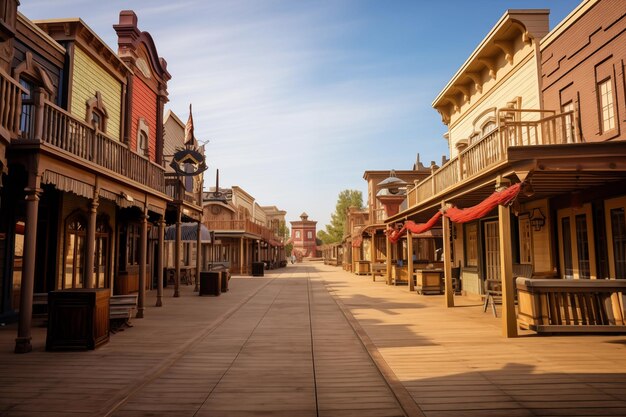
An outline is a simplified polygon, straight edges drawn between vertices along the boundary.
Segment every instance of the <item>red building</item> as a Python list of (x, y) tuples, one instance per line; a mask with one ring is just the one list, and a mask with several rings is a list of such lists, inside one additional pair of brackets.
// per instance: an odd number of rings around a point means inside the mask
[(308, 220), (308, 216), (306, 213), (302, 213), (300, 217), (301, 221), (294, 221), (290, 222), (292, 231), (291, 238), (293, 245), (293, 253), (299, 260), (304, 257), (317, 257), (316, 230), (316, 221)]

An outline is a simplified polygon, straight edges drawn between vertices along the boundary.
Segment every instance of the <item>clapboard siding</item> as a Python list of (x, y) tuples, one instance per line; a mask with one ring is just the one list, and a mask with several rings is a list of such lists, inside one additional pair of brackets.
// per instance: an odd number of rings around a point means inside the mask
[(113, 139), (120, 140), (121, 134), (120, 126), (121, 114), (122, 87), (121, 83), (112, 76), (103, 68), (86, 54), (80, 47), (76, 46), (74, 50), (74, 65), (72, 87), (71, 110), (73, 114), (82, 119), (86, 119), (86, 102), (93, 97), (98, 90), (101, 94), (108, 115), (107, 128), (106, 134)]
[(132, 107), (132, 125), (130, 141), (131, 145), (131, 149), (141, 153), (137, 148), (138, 124), (139, 118), (143, 118), (149, 126), (149, 156), (150, 160), (155, 161), (156, 142), (156, 129), (157, 99), (156, 94), (150, 89), (140, 77), (135, 77), (133, 86)]
[[(451, 156), (454, 157), (457, 153), (455, 146), (456, 142), (462, 139), (467, 139), (475, 130), (473, 123), (480, 114), (487, 109), (492, 108), (501, 108), (506, 106), (507, 102), (513, 100), (517, 97), (522, 97), (521, 106), (527, 109), (539, 109), (539, 95), (537, 69), (537, 64), (534, 54), (525, 57), (525, 61), (521, 62), (514, 72), (511, 72), (507, 79), (502, 81), (500, 85), (494, 86), (482, 96), (480, 103), (461, 115), (454, 123), (450, 130), (450, 138)], [(483, 88), (488, 89), (487, 84)], [(476, 125), (476, 130), (480, 127)]]

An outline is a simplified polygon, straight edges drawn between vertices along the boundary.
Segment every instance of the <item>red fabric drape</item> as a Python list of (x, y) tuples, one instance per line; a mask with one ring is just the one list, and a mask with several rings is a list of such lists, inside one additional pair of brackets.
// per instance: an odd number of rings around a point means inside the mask
[(431, 229), (438, 221), (442, 215), (440, 211), (437, 211), (434, 216), (425, 223), (418, 224), (412, 221), (406, 221), (403, 226), (400, 230), (395, 230), (388, 228), (386, 232), (388, 238), (390, 242), (395, 243), (405, 234), (407, 230), (410, 230), (412, 233), (417, 234), (423, 233)]
[(360, 247), (362, 242), (362, 238), (355, 238), (357, 239), (353, 239), (352, 243), (352, 247)]
[(445, 215), (447, 217), (455, 223), (464, 223), (479, 219), (486, 215), (498, 205), (505, 205), (511, 203), (517, 196), (521, 189), (522, 183), (517, 183), (504, 190), (495, 192), (477, 205), (463, 209), (453, 207), (446, 210)]

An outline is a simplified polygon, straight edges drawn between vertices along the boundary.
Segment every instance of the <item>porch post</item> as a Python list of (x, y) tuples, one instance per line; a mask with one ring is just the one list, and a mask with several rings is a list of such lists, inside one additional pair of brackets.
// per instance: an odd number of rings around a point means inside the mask
[(18, 331), (14, 353), (26, 353), (32, 351), (31, 338), (31, 333), (33, 301), (35, 264), (39, 197), (42, 191), (39, 187), (40, 183), (40, 177), (36, 172), (29, 175), (28, 187), (24, 189), (26, 193), (26, 210), (23, 265), (21, 285), (20, 304)]
[(177, 213), (175, 243), (175, 270), (174, 297), (179, 297), (180, 275), (181, 269), (180, 271), (181, 253), (180, 254), (182, 218), (181, 209), (180, 205), (177, 208)]
[(202, 223), (198, 220), (197, 229), (196, 254), (196, 266), (195, 283), (194, 292), (199, 292), (199, 277), (201, 265), (201, 253), (202, 255), (201, 246), (201, 239)]
[(373, 267), (376, 262), (376, 232), (375, 230), (371, 233), (370, 250), (370, 272), (374, 281), (375, 281), (375, 276), (374, 272)]
[(147, 247), (147, 219), (148, 217), (147, 208), (145, 208), (141, 217), (140, 241), (139, 256), (139, 281), (138, 302), (136, 318), (144, 318), (144, 307), (146, 280)]
[[(512, 268), (511, 222), (510, 221), (510, 209), (508, 206), (498, 205), (499, 225), (500, 265), (500, 273), (502, 285), (502, 332), (503, 336), (508, 338), (517, 337), (517, 329), (516, 314), (514, 300), (514, 286)], [(507, 180), (499, 179), (496, 186), (498, 190), (502, 190), (511, 183)]]
[(415, 288), (413, 278), (413, 269), (414, 265), (413, 256), (413, 238), (411, 230), (407, 230), (406, 238), (407, 240), (407, 265), (408, 287), (410, 292), (414, 291)]
[(89, 205), (89, 215), (86, 236), (86, 238), (85, 271), (86, 269), (84, 288), (94, 288), (94, 265), (95, 251), (96, 229), (96, 225), (97, 209), (99, 205), (98, 192), (96, 189), (94, 196)]
[(240, 242), (240, 252), (239, 256), (240, 270), (240, 274), (243, 275), (244, 255), (244, 237), (241, 237)]
[(391, 247), (391, 243), (387, 235), (386, 237), (386, 283), (387, 285), (391, 285), (391, 266), (392, 258)]
[[(443, 232), (443, 245), (444, 267), (445, 293), (446, 307), (454, 307), (454, 292), (452, 280), (451, 248), (450, 235), (450, 219), (445, 216), (442, 216)], [(445, 210), (445, 203), (442, 202), (442, 210)]]
[(165, 222), (163, 215), (158, 221), (158, 247), (157, 272), (157, 292), (156, 307), (162, 307), (163, 290), (164, 256), (165, 252), (164, 244)]

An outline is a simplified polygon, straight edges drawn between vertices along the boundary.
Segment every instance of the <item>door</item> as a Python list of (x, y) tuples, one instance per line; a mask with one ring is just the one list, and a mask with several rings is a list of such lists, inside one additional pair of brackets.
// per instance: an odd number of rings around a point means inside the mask
[(607, 234), (609, 267), (610, 278), (615, 279), (626, 279), (626, 197), (612, 199), (605, 201), (605, 214)]
[(559, 254), (561, 269), (561, 278), (570, 279), (596, 279), (595, 248), (593, 238), (593, 226), (591, 204), (585, 204), (580, 208), (570, 208), (562, 209), (557, 212)]

